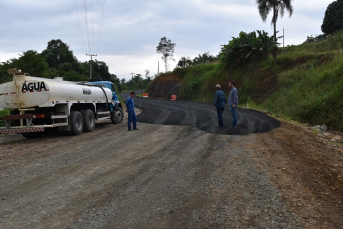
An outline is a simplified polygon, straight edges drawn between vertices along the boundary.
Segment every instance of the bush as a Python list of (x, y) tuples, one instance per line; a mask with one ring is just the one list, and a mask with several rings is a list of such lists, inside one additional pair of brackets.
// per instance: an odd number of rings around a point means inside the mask
[[(2, 110), (0, 110), (0, 117), (3, 116), (9, 115), (10, 114), (10, 110), (6, 109)], [(0, 127), (4, 127), (5, 125), (5, 120), (0, 120)]]

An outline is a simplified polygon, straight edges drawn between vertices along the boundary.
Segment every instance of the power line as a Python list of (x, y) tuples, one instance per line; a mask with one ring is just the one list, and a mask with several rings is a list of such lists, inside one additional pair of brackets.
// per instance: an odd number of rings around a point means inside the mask
[(98, 52), (99, 45), (101, 33), (102, 31), (102, 25), (104, 12), (105, 2), (105, 0), (103, 2), (103, 8), (101, 20), (101, 23), (99, 35), (98, 43), (97, 47), (96, 52)]
[(84, 42), (83, 35), (80, 22), (79, 17), (78, 10), (76, 2), (76, 0), (74, 0), (76, 12), (77, 14), (78, 22), (81, 35), (83, 46), (83, 47), (86, 52), (86, 48)]
[[(92, 0), (89, 0), (91, 5), (90, 4), (91, 15), (92, 13), (91, 19), (92, 27), (93, 28), (89, 28), (88, 17), (88, 4), (87, 0), (83, 0), (84, 9), (86, 25), (87, 38), (88, 46), (89, 53), (86, 53), (86, 55), (91, 57), (90, 64), (90, 78), (92, 78), (92, 58), (93, 56), (97, 56), (97, 54), (91, 54), (91, 50), (92, 52), (94, 49), (94, 32), (93, 13), (93, 5)], [(101, 23), (99, 35), (98, 42), (96, 50), (98, 52), (99, 45), (101, 36), (103, 19), (105, 6), (105, 0), (103, 2), (103, 6), (101, 19)], [(82, 38), (83, 40), (83, 35), (82, 33), (81, 26), (79, 18), (78, 19), (79, 21), (79, 25)], [(76, 0), (74, 0), (76, 9), (77, 11), (77, 7)], [(84, 41), (83, 44), (85, 49), (86, 49), (85, 46)]]
[(91, 51), (90, 46), (89, 32), (88, 27), (87, 11), (87, 4), (86, 0), (82, 1), (84, 2), (84, 8), (85, 14), (86, 26), (87, 34), (88, 44), (89, 52)]
[[(85, 18), (86, 26), (86, 31), (88, 48), (88, 52), (90, 53), (95, 50), (94, 28), (93, 8), (93, 0), (88, 0), (83, 0)], [(101, 16), (100, 27), (97, 45), (96, 46), (96, 54), (98, 51), (101, 37), (102, 33), (102, 27), (104, 15), (104, 12), (106, 0), (103, 0), (103, 3)], [(77, 13), (77, 14), (79, 25), (81, 35), (84, 49), (86, 50), (86, 47), (85, 42), (83, 36), (82, 29), (79, 17), (77, 5), (76, 0), (74, 0), (75, 6)], [(89, 1), (90, 1), (90, 8), (92, 16), (91, 21), (92, 26), (90, 29), (89, 20)]]
[(92, 26), (91, 30), (92, 28), (91, 43), (91, 47), (94, 48), (94, 30), (93, 15), (93, 3), (92, 5), (93, 1), (91, 0), (90, 0), (91, 4), (91, 10), (92, 22)]

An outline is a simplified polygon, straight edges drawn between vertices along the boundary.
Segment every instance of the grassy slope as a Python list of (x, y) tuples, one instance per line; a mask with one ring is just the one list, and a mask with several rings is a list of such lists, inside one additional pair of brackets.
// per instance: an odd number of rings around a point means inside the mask
[[(343, 32), (322, 42), (293, 46), (281, 49), (277, 59), (277, 68), (275, 69), (271, 59), (265, 61), (261, 63), (252, 64), (243, 68), (227, 68), (223, 63), (215, 63), (192, 67), (185, 69), (177, 69), (171, 74), (157, 78), (155, 81), (163, 81), (163, 77), (168, 77), (168, 82), (173, 75), (178, 81), (182, 80), (178, 95), (178, 99), (197, 101), (212, 102), (214, 93), (214, 88), (217, 83), (221, 84), (224, 91), (228, 94), (227, 82), (232, 79), (236, 82), (239, 93), (239, 101), (241, 106), (246, 106), (247, 100), (252, 107), (252, 105), (261, 109), (265, 109), (272, 113), (288, 117), (303, 122), (307, 122), (313, 125), (322, 124), (328, 125), (329, 129), (343, 131), (343, 54), (341, 48), (343, 45)], [(149, 86), (153, 88), (154, 82)]]

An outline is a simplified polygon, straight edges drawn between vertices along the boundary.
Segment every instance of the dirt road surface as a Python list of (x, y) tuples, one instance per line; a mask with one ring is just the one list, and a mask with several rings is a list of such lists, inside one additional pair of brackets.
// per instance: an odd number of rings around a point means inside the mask
[[(264, 133), (242, 135), (216, 134), (204, 131), (195, 126), (187, 126), (138, 123), (140, 130), (128, 132), (125, 122), (114, 126), (109, 122), (98, 124), (93, 132), (75, 136), (57, 135), (28, 140), (20, 136), (0, 137), (0, 228), (343, 228), (343, 155), (316, 140), (315, 136), (298, 127), (282, 122), (281, 126)], [(149, 111), (142, 107), (143, 112), (139, 119), (145, 119), (144, 113)], [(239, 127), (244, 128), (244, 120), (239, 118)]]

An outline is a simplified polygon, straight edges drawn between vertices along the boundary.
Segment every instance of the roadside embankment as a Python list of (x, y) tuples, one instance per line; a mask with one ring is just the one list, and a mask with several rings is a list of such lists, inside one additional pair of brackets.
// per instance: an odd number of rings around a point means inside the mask
[(214, 87), (219, 83), (228, 97), (229, 92), (227, 84), (229, 80), (235, 80), (239, 95), (239, 103), (244, 107), (247, 103), (252, 108), (257, 107), (277, 115), (287, 117), (302, 123), (308, 123), (312, 126), (325, 123), (329, 130), (343, 132), (343, 53), (331, 48), (327, 41), (280, 48), (278, 56), (276, 69), (272, 59), (239, 67), (227, 67), (224, 63), (216, 62), (196, 65), (185, 68), (176, 68), (171, 74), (163, 74), (155, 79), (147, 89), (151, 97), (161, 97), (169, 99), (171, 94), (175, 94), (179, 100), (213, 103)]

